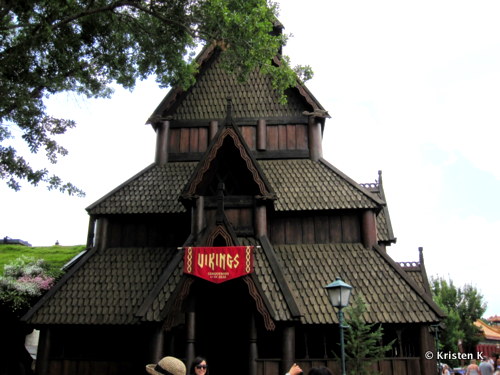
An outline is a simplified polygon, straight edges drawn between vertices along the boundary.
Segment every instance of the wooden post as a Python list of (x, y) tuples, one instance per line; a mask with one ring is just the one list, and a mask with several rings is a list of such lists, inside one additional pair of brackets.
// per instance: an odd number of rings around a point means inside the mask
[(377, 243), (376, 218), (374, 212), (370, 210), (366, 210), (363, 214), (362, 219), (362, 238), (363, 244), (365, 248), (370, 249)]
[(49, 367), (50, 355), (49, 357), (50, 349), (50, 333), (51, 328), (41, 328), (40, 331), (39, 341), (37, 351), (37, 356), (35, 368), (35, 375), (49, 375), (48, 371)]
[(196, 322), (195, 301), (191, 296), (188, 301), (186, 316), (186, 367), (189, 369), (195, 357), (195, 352), (196, 330)]
[(87, 245), (86, 243), (87, 248), (90, 248), (94, 246), (95, 245), (94, 241), (95, 233), (96, 219), (95, 217), (91, 215), (89, 219), (88, 233), (87, 236)]
[(265, 205), (258, 205), (255, 209), (255, 230), (257, 237), (258, 238), (267, 235), (267, 209)]
[(283, 348), (281, 369), (280, 374), (285, 374), (290, 368), (295, 361), (295, 326), (287, 326), (283, 328), (283, 332), (282, 339), (283, 337), (282, 348)]
[(257, 332), (255, 320), (255, 315), (253, 312), (250, 317), (249, 338), (249, 367), (248, 375), (257, 375), (257, 361), (258, 357), (257, 336)]
[(162, 327), (160, 323), (160, 325), (154, 329), (151, 340), (151, 359), (150, 357), (151, 362), (149, 363), (156, 363), (163, 357), (164, 353), (164, 332)]
[(164, 165), (168, 162), (168, 147), (169, 121), (162, 121), (157, 123), (156, 134), (157, 132), (156, 144), (155, 164)]
[(322, 143), (321, 124), (320, 120), (313, 116), (309, 116), (308, 132), (309, 140), (310, 158), (315, 161), (319, 160), (322, 156)]
[(209, 122), (209, 140), (213, 139), (218, 130), (218, 121), (214, 120)]
[(267, 131), (266, 120), (264, 119), (259, 119), (257, 123), (257, 150), (261, 151), (266, 150), (267, 142)]
[(204, 221), (204, 198), (203, 196), (199, 196), (196, 200), (196, 205), (192, 208), (191, 212), (192, 212), (191, 226), (191, 230), (192, 236), (196, 238), (197, 234), (203, 229)]
[(99, 248), (98, 249), (98, 250), (102, 250), (106, 248), (108, 244), (108, 234), (109, 220), (106, 218), (102, 217), (97, 220), (96, 231), (95, 247)]
[[(428, 325), (421, 325), (420, 330), (420, 351), (421, 373), (422, 375), (437, 374), (437, 362), (435, 356), (436, 351), (434, 339), (432, 336)], [(431, 360), (426, 358), (427, 351), (433, 353), (434, 355)]]

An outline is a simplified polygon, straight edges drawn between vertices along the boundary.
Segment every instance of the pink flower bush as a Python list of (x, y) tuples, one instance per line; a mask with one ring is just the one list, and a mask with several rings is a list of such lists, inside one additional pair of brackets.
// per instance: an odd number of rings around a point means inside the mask
[(26, 257), (20, 257), (9, 264), (5, 264), (3, 276), (0, 276), (0, 304), (9, 308), (13, 311), (17, 311), (29, 308), (36, 298), (41, 296), (44, 292), (50, 289), (54, 285), (55, 279), (46, 274), (47, 266), (43, 260)]
[(41, 275), (33, 277), (34, 276), (24, 276), (16, 280), (21, 283), (30, 283), (35, 285), (41, 290), (48, 290), (53, 286), (54, 282), (54, 278), (46, 276)]

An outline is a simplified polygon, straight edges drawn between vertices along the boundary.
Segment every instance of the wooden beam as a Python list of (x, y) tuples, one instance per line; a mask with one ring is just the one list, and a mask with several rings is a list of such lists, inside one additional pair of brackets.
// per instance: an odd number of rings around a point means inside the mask
[(362, 241), (365, 248), (370, 249), (377, 243), (376, 218), (374, 211), (369, 210), (363, 211), (362, 220)]
[(156, 127), (157, 138), (156, 136), (155, 164), (164, 165), (168, 162), (168, 155), (169, 133), (169, 121), (162, 121)]
[(321, 122), (316, 117), (310, 116), (308, 125), (309, 129), (308, 134), (309, 144), (310, 158), (315, 161), (319, 160), (322, 156), (322, 136), (321, 127), (322, 129)]
[(209, 126), (209, 142), (213, 139), (218, 130), (218, 121), (210, 121)]
[(266, 120), (264, 119), (259, 119), (257, 123), (257, 147), (256, 145), (257, 150), (262, 151), (266, 150), (267, 146), (267, 137)]
[(295, 327), (290, 325), (283, 327), (282, 336), (282, 358), (281, 369), (280, 373), (283, 374), (287, 372), (295, 361)]

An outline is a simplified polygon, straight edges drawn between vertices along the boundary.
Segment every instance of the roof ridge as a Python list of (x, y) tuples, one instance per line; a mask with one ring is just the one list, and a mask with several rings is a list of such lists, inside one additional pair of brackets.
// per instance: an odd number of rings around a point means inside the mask
[(259, 238), (261, 244), (268, 261), (279, 285), (279, 287), (284, 297), (291, 314), (293, 318), (298, 318), (303, 315), (294, 297), (290, 287), (282, 270), (278, 258), (274, 255), (273, 246), (265, 234)]
[(322, 157), (318, 158), (318, 162), (323, 164), (337, 174), (343, 179), (372, 200), (381, 206), (385, 206), (386, 202), (371, 192), (366, 188), (362, 186), (336, 167), (332, 164)]
[(402, 267), (395, 261), (382, 249), (377, 245), (373, 245), (373, 249), (391, 266), (408, 284), (428, 305), (439, 317), (443, 317), (446, 315), (432, 298), (420, 287), (413, 281)]
[(133, 181), (141, 176), (154, 167), (158, 165), (158, 164), (153, 162), (151, 164), (144, 168), (140, 171), (113, 189), (93, 203), (86, 208), (86, 211), (92, 210), (94, 208), (99, 204), (129, 184)]

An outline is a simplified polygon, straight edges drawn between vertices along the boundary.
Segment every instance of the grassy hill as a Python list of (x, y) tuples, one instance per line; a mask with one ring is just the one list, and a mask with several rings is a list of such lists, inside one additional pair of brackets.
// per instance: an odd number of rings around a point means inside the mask
[(31, 247), (19, 245), (0, 244), (0, 275), (3, 275), (4, 265), (22, 256), (32, 257), (37, 259), (40, 258), (45, 260), (49, 264), (51, 269), (58, 270), (71, 259), (85, 249), (85, 245), (71, 246), (56, 246), (58, 245), (47, 247)]

